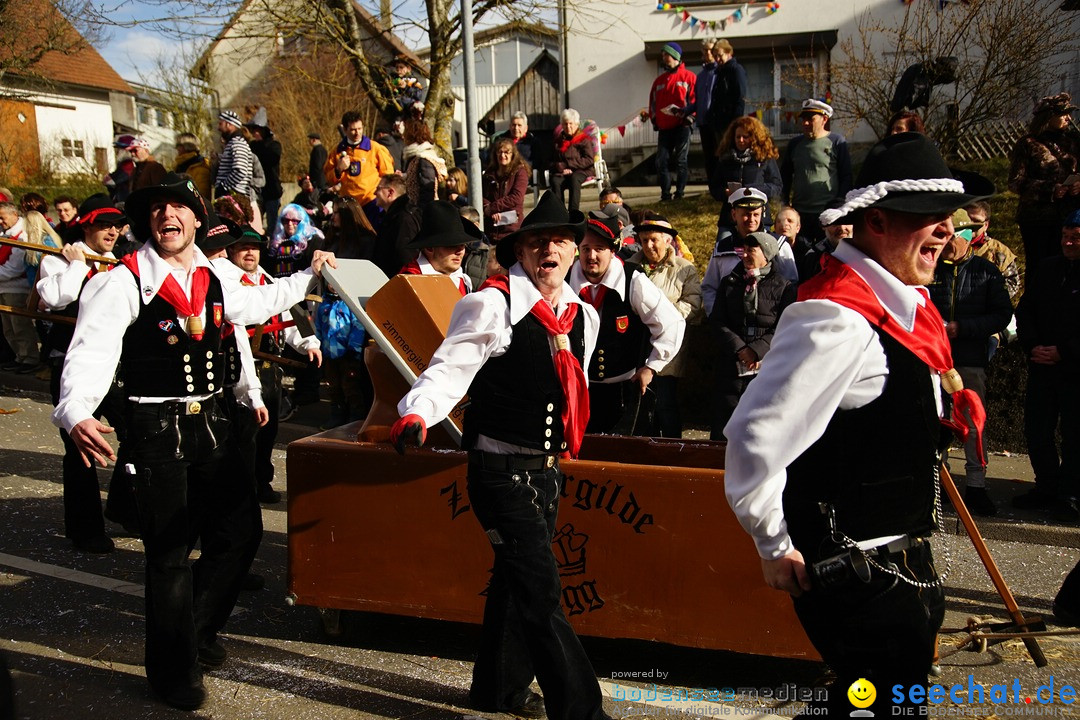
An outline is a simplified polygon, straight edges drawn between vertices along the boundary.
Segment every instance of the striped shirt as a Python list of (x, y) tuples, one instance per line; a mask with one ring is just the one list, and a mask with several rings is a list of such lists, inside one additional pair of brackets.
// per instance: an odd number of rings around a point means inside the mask
[(250, 195), (250, 186), (253, 169), (253, 154), (250, 147), (241, 134), (237, 133), (231, 137), (225, 145), (220, 156), (215, 182), (215, 187), (229, 191), (233, 191), (246, 195)]

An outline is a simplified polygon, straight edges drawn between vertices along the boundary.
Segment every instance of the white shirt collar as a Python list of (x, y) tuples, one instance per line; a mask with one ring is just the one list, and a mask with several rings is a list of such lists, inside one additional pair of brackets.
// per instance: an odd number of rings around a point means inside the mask
[(853, 245), (842, 240), (832, 254), (847, 265), (866, 282), (887, 312), (909, 332), (913, 331), (917, 308), (927, 303), (924, 286), (910, 286), (905, 284)]
[[(617, 256), (613, 256), (606, 272), (598, 284), (606, 286), (610, 290), (614, 292), (624, 301), (623, 292), (625, 285), (625, 271), (623, 261)], [(574, 264), (568, 278), (570, 286), (575, 288), (578, 294), (587, 286), (594, 284), (586, 278), (581, 268), (580, 257)]]
[(442, 274), (446, 275), (453, 280), (456, 286), (461, 281), (465, 282), (467, 290), (471, 291), (472, 287), (471, 279), (466, 276), (462, 268), (460, 267), (452, 273), (446, 274), (434, 268), (426, 256), (423, 252), (418, 252), (417, 263), (422, 275), (438, 275)]
[[(175, 273), (177, 280), (186, 293), (190, 293), (190, 274), (170, 264), (157, 253), (153, 242), (147, 242), (136, 252), (136, 258), (139, 275), (140, 296), (144, 305), (148, 304), (159, 291), (168, 276)], [(204, 254), (197, 246), (193, 246), (194, 254), (191, 271), (199, 267), (213, 268)]]
[[(519, 263), (515, 263), (509, 270), (508, 277), (510, 292), (510, 324), (515, 325), (527, 314), (531, 311), (532, 307), (543, 298), (539, 291), (521, 267)], [(559, 305), (555, 310), (556, 316), (560, 315), (562, 310), (570, 303), (583, 304), (579, 297), (575, 294), (570, 285), (564, 281), (560, 297)]]
[(7, 238), (17, 239), (24, 231), (25, 226), (23, 217), (19, 217), (11, 227), (1, 233), (0, 234)]

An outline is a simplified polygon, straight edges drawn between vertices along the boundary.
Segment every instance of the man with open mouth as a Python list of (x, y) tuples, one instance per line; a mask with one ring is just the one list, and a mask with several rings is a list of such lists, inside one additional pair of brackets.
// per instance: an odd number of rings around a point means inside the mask
[[(139, 251), (124, 258), (112, 271), (95, 275), (84, 286), (77, 322), (67, 353), (53, 422), (69, 434), (87, 466), (117, 459), (103, 436), (113, 430), (93, 417), (116, 372), (124, 393), (124, 469), (133, 480), (145, 555), (146, 675), (153, 691), (168, 705), (186, 710), (199, 709), (206, 697), (199, 664), (225, 659), (215, 640), (233, 606), (247, 567), (235, 560), (234, 548), (246, 542), (249, 528), (232, 526), (227, 521), (241, 493), (215, 475), (229, 435), (228, 420), (221, 408), (224, 381), (223, 324), (257, 324), (301, 301), (325, 262), (334, 263), (333, 254), (315, 252), (311, 269), (267, 286), (245, 288), (222, 279), (195, 242), (206, 237), (209, 213), (193, 182), (170, 172), (159, 185), (137, 190), (129, 197), (125, 208), (136, 236), (146, 242)], [(196, 537), (203, 538), (200, 559), (189, 564), (190, 545)]]
[[(592, 306), (582, 301), (565, 281), (586, 226), (581, 212), (566, 210), (556, 194), (547, 191), (517, 231), (502, 238), (496, 246), (497, 261), (509, 274), (495, 276), (456, 303), (445, 339), (398, 408), (401, 417), (391, 429), (391, 440), (402, 453), (408, 440), (423, 444), (428, 426), (442, 420), (466, 393), (471, 400), (464, 417), (463, 447), (469, 451), (467, 478), (471, 506), (494, 550), (494, 567), (487, 593), (480, 649), (474, 667), (470, 696), (476, 710), (508, 712), (520, 717), (560, 720), (596, 720), (605, 718), (596, 674), (562, 608), (560, 576), (551, 546), (563, 480), (559, 456), (576, 457), (590, 413), (585, 369), (596, 345), (598, 318)], [(535, 675), (544, 697), (529, 690)]]
[[(944, 591), (931, 554), (929, 537), (941, 512), (938, 470), (948, 439), (943, 429), (967, 430), (966, 414), (976, 419), (983, 411), (977, 395), (963, 387), (953, 366), (945, 324), (922, 286), (931, 281), (940, 252), (953, 234), (951, 212), (994, 192), (977, 179), (963, 183), (954, 178), (933, 143), (922, 134), (904, 133), (885, 138), (871, 149), (855, 186), (840, 207), (821, 214), (821, 224), (850, 223), (855, 231), (825, 257), (823, 270), (800, 288), (799, 301), (787, 308), (779, 321), (770, 351), (726, 426), (726, 496), (737, 517), (756, 542), (766, 583), (789, 594), (808, 637), (838, 677), (828, 696), (829, 716), (848, 715), (847, 689), (861, 677), (879, 690), (872, 711), (879, 717), (890, 714), (891, 689), (899, 684), (911, 704), (910, 686), (925, 686), (944, 609)], [(953, 396), (953, 415), (943, 412), (942, 388)]]

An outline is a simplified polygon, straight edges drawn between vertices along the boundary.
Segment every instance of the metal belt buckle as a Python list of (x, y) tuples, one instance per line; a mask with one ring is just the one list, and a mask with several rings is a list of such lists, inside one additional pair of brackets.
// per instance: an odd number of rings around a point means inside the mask
[(546, 467), (550, 469), (554, 467), (555, 463), (555, 455), (547, 455), (546, 458)]
[(202, 409), (202, 403), (196, 400), (185, 403), (185, 415), (196, 415), (200, 413)]

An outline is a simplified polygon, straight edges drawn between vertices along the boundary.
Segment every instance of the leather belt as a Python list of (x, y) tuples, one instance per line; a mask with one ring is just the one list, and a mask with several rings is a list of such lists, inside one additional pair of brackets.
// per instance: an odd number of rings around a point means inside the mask
[(520, 471), (530, 472), (554, 468), (558, 466), (558, 457), (554, 455), (536, 455), (500, 454), (477, 450), (469, 450), (469, 462), (485, 469), (507, 472)]
[(165, 401), (160, 404), (178, 415), (184, 415), (189, 416), (202, 414), (211, 411), (214, 407), (219, 398), (217, 394), (203, 400), (181, 401)]

